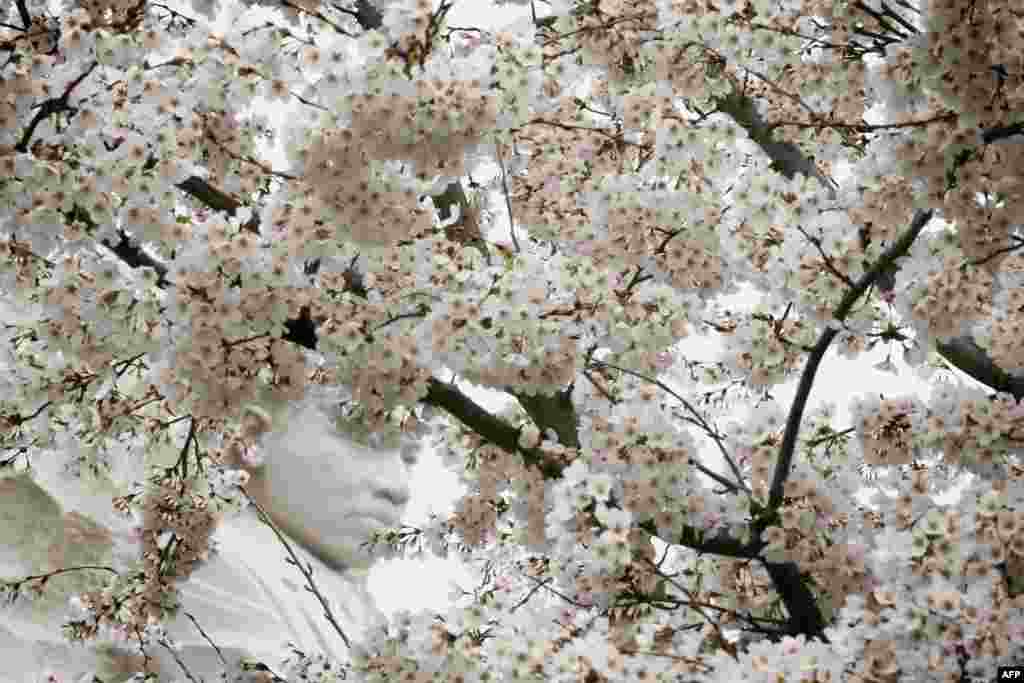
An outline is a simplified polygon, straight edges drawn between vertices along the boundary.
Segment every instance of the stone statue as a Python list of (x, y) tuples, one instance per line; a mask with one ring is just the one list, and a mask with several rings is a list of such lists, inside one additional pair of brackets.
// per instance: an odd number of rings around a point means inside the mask
[[(195, 678), (212, 683), (221, 668), (238, 677), (243, 657), (263, 662), (275, 672), (288, 641), (307, 655), (323, 654), (334, 660), (347, 659), (346, 642), (326, 617), (322, 602), (309, 590), (303, 573), (287, 560), (286, 542), (303, 565), (312, 566), (312, 577), (341, 629), (351, 640), (383, 620), (366, 588), (366, 572), (373, 559), (360, 545), (374, 529), (398, 525), (410, 496), (408, 466), (415, 460), (418, 443), (410, 438), (389, 446), (353, 439), (320, 404), (306, 402), (272, 417), (257, 410), (266, 420), (288, 419), (284, 428), (270, 428), (260, 442), (265, 461), (252, 469), (245, 488), (275, 524), (280, 538), (252, 506), (222, 523), (214, 537), (216, 549), (181, 586), (181, 609), (166, 631), (182, 648), (172, 655), (164, 648), (147, 648), (160, 681), (189, 680), (176, 659), (184, 663)], [(45, 618), (0, 605), (0, 662), (18, 662), (24, 673), (4, 678), (13, 669), (4, 665), (0, 683), (70, 683), (95, 674), (105, 683), (118, 683), (142, 667), (143, 660), (134, 641), (77, 646), (61, 641), (59, 626), (68, 610), (54, 610)], [(0, 480), (0, 523), (9, 525), (0, 534), (8, 556), (0, 555), (0, 577), (10, 577), (29, 565), (49, 567), (94, 562), (112, 545), (111, 533), (83, 516), (60, 518), (59, 506), (28, 478)], [(61, 533), (49, 542), (47, 561), (39, 562), (47, 518), (60, 520)], [(9, 562), (12, 549), (21, 551), (20, 564)], [(85, 538), (96, 557), (83, 557)]]

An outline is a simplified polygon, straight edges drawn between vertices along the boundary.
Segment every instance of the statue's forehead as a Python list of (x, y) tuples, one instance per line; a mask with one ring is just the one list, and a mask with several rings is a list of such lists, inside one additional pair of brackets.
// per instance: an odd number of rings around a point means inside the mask
[(319, 427), (332, 436), (354, 447), (379, 452), (391, 452), (400, 451), (404, 458), (413, 458), (420, 448), (420, 439), (404, 431), (397, 425), (390, 423), (383, 430), (371, 431), (363, 420), (351, 410), (351, 403), (334, 398), (313, 396), (293, 407), (285, 432), (291, 432), (297, 429), (305, 431)]

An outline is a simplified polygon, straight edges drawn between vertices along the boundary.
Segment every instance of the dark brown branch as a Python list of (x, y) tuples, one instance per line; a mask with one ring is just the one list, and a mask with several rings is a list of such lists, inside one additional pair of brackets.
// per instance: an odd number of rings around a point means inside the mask
[(806, 635), (808, 640), (818, 638), (827, 643), (828, 639), (824, 632), (827, 624), (821, 612), (818, 608), (816, 599), (801, 576), (799, 568), (793, 563), (773, 563), (761, 560), (789, 614), (785, 631), (794, 636), (802, 634)]
[[(760, 550), (766, 543), (759, 538), (752, 537), (748, 542), (744, 542), (726, 533), (712, 536), (695, 527), (684, 525), (678, 537), (667, 539), (671, 544), (684, 546), (693, 550), (700, 554), (707, 554), (744, 559), (757, 559)], [(653, 521), (642, 522), (639, 526), (656, 538), (659, 534)]]
[(62, 94), (58, 97), (49, 99), (41, 103), (38, 110), (24, 132), (20, 141), (15, 146), (15, 150), (25, 154), (29, 149), (32, 137), (37, 126), (44, 120), (53, 114), (71, 110), (68, 100), (72, 91), (98, 66), (98, 62), (93, 61), (86, 71), (69, 83)]
[(163, 287), (162, 283), (166, 283), (167, 266), (145, 251), (138, 244), (133, 242), (128, 234), (121, 230), (119, 234), (119, 241), (116, 245), (105, 239), (100, 242), (128, 265), (133, 268), (149, 267), (154, 269), (158, 276), (158, 285)]
[(455, 386), (433, 379), (429, 382), (427, 396), (423, 399), (424, 403), (444, 410), (456, 418), (463, 424), (488, 441), (510, 453), (519, 453), (526, 464), (539, 467), (546, 478), (553, 479), (560, 477), (563, 467), (560, 463), (554, 461), (538, 449), (523, 449), (518, 444), (520, 430), (485, 410)]
[[(770, 125), (761, 118), (751, 98), (734, 90), (730, 95), (717, 100), (718, 109), (730, 114), (748, 133), (772, 161), (772, 167), (791, 180), (798, 172), (818, 179), (833, 198), (836, 193), (831, 183), (794, 143), (775, 141)], [(781, 504), (785, 482), (788, 477), (803, 414), (818, 367), (838, 329), (829, 326), (822, 334), (809, 357), (791, 407), (769, 494), (769, 510), (775, 510)], [(800, 574), (798, 566), (793, 563), (771, 563), (763, 561), (776, 590), (786, 607), (789, 617), (787, 630), (794, 635), (800, 633), (824, 639), (825, 620), (813, 595)], [(910, 247), (932, 215), (932, 211), (918, 211), (905, 234), (891, 246), (874, 265), (846, 294), (833, 316), (838, 320), (843, 320), (854, 304)], [(752, 531), (754, 537), (759, 537), (768, 518), (756, 519)]]
[(982, 134), (982, 141), (986, 144), (990, 144), (1017, 135), (1024, 135), (1024, 123), (1020, 122), (1007, 126), (995, 127), (985, 130)]
[[(817, 369), (831, 342), (838, 333), (837, 326), (830, 325), (822, 334), (809, 357), (800, 380), (788, 417), (778, 460), (771, 485), (768, 504), (771, 509), (777, 509), (783, 498), (783, 490), (794, 454), (804, 409), (812, 387)], [(895, 264), (898, 259), (904, 256), (933, 215), (931, 210), (916, 212), (908, 230), (888, 248), (868, 271), (846, 293), (834, 313), (834, 318), (839, 321), (844, 320), (859, 299), (886, 269)]]
[(369, 0), (357, 0), (356, 4), (357, 8), (356, 13), (356, 19), (360, 26), (365, 30), (380, 28), (383, 22), (383, 16), (379, 9)]
[(32, 22), (25, 0), (16, 0), (16, 4), (20, 18), (26, 31), (30, 30)]
[(728, 114), (741, 126), (745, 129), (750, 137), (765, 153), (772, 161), (771, 167), (791, 180), (799, 173), (809, 178), (815, 177), (829, 193), (830, 199), (836, 195), (833, 181), (820, 171), (813, 161), (806, 156), (795, 143), (775, 140), (773, 127), (761, 117), (752, 98), (738, 91), (734, 88), (728, 96), (717, 98), (715, 102), (717, 110)]
[(1013, 395), (1018, 402), (1024, 397), (1024, 373), (1011, 374), (996, 365), (989, 355), (968, 336), (954, 337), (946, 342), (936, 340), (937, 350), (951, 365), (997, 392), (1003, 392)]
[[(790, 143), (779, 143), (770, 137), (770, 126), (763, 121), (750, 97), (734, 91), (728, 97), (718, 99), (718, 109), (729, 114), (746, 129), (751, 137), (771, 159), (773, 167), (788, 178), (793, 178), (797, 172), (816, 177), (824, 183), (832, 196), (833, 191), (811, 161), (805, 157), (798, 147)], [(1019, 400), (1024, 394), (1024, 373), (1010, 373), (998, 367), (983, 349), (977, 346), (969, 336), (960, 336), (949, 341), (936, 343), (937, 350), (950, 363), (975, 379), (997, 391), (1004, 391), (1013, 395)], [(1011, 125), (989, 128), (980, 133), (982, 144), (991, 144), (1018, 135), (1024, 135), (1024, 123), (1016, 123)], [(912, 124), (938, 122), (946, 119), (946, 115), (930, 120), (916, 122)], [(892, 266), (898, 268), (898, 264), (893, 262)], [(882, 277), (889, 276), (883, 272)]]
[(345, 8), (334, 4), (330, 5), (335, 9), (342, 13), (353, 17), (364, 30), (379, 28), (382, 24), (383, 17), (379, 10), (368, 0), (357, 0), (355, 9)]
[(507, 388), (507, 392), (514, 396), (526, 412), (542, 431), (548, 428), (553, 429), (557, 435), (559, 443), (568, 448), (579, 448), (578, 428), (579, 418), (571, 398), (573, 383), (566, 388), (550, 396), (539, 394), (530, 395)]

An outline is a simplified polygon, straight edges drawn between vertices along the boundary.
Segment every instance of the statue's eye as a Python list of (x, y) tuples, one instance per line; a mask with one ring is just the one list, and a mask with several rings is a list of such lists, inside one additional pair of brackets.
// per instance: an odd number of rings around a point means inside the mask
[(419, 448), (417, 444), (410, 444), (401, 446), (401, 456), (404, 463), (408, 466), (414, 466), (419, 460)]

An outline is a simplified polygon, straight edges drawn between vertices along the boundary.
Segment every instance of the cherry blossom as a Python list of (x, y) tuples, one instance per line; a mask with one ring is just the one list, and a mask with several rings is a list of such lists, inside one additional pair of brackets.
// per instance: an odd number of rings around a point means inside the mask
[[(113, 629), (159, 648), (177, 586), (207, 554), (219, 517), (243, 504), (245, 478), (224, 471), (228, 454), (257, 454), (242, 406), (273, 401), (300, 402), (319, 387), (340, 389), (351, 431), (375, 440), (397, 438), (411, 418), (435, 426), (445, 462), (465, 480), (467, 494), (430, 529), (373, 538), (383, 554), (405, 552), (420, 537), (488, 564), (470, 607), (454, 605), (443, 623), (426, 614), (394, 622), (354, 648), (344, 672), (368, 681), (454, 679), (641, 680), (983, 680), (1020, 657), (1024, 555), (1020, 464), (1024, 311), (1010, 275), (1024, 270), (1020, 236), (1024, 69), (1018, 53), (1023, 20), (1008, 2), (728, 3), (716, 8), (679, 0), (557, 2), (517, 30), (459, 32), (454, 53), (442, 47), (451, 0), (357, 0), (349, 6), (286, 2), (270, 28), (249, 26), (244, 4), (223, 36), (211, 29), (219, 5), (68, 8), (54, 20), (39, 3), (19, 2), (3, 23), (0, 48), (10, 54), (0, 75), (0, 290), (12, 303), (2, 354), (9, 373), (0, 407), (1, 465), (53, 449), (89, 496), (88, 477), (132, 456), (115, 445), (131, 435), (153, 465), (141, 492), (122, 491), (114, 503), (144, 519), (136, 568), (83, 595), (67, 632), (83, 641)], [(986, 387), (938, 386), (932, 397), (852, 396), (849, 425), (803, 414), (828, 348), (854, 358), (879, 346), (925, 373), (943, 361)], [(511, 243), (492, 242), (484, 208), (468, 200), (461, 178), (484, 157), (502, 168), (499, 206), (509, 217)], [(288, 166), (275, 169), (256, 153), (260, 124), (242, 115), (257, 95), (296, 106), (283, 129)], [(682, 392), (664, 382), (676, 343), (692, 335), (713, 338), (721, 352), (711, 362), (679, 358), (696, 380)], [(765, 295), (753, 311), (722, 312), (717, 300), (751, 283)], [(507, 395), (511, 409), (488, 412), (463, 390), (466, 382)], [(651, 538), (688, 553), (677, 572), (658, 564)], [(863, 474), (885, 487), (866, 509), (850, 496)], [(31, 595), (49, 580), (23, 578), (4, 587)], [(970, 473), (956, 508), (935, 502)], [(789, 378), (799, 382), (788, 405), (770, 397)], [(736, 421), (722, 421), (726, 397), (740, 406)], [(484, 589), (515, 570), (517, 581), (496, 592)], [(722, 467), (711, 467), (697, 439), (710, 443)], [(126, 372), (142, 379), (133, 391), (117, 388)], [(298, 655), (289, 676), (315, 665)]]

